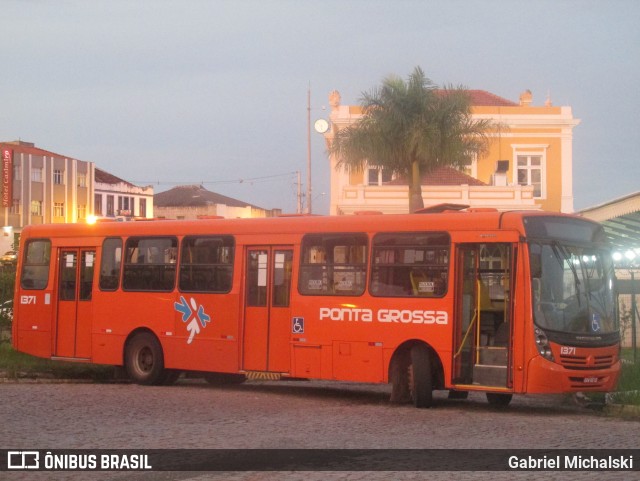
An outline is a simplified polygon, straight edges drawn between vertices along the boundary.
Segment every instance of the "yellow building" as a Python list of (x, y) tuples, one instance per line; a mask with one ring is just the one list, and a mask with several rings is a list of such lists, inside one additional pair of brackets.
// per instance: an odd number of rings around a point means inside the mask
[[(532, 106), (532, 92), (524, 91), (517, 103), (481, 90), (470, 90), (473, 117), (477, 119), (490, 119), (499, 126), (492, 132), (489, 153), (473, 161), (464, 173), (481, 183), (456, 179), (457, 185), (449, 183), (437, 185), (425, 178), (423, 196), (425, 207), (441, 203), (465, 204), (474, 207), (494, 207), (500, 210), (520, 209), (525, 208), (569, 213), (573, 211), (572, 158), (573, 129), (580, 121), (573, 118), (571, 107), (566, 106), (556, 107), (548, 99), (543, 106)], [(375, 169), (367, 169), (361, 173), (348, 173), (336, 167), (338, 159), (331, 155), (331, 188), (330, 213), (335, 215), (352, 213), (361, 210), (377, 210), (387, 213), (408, 213), (408, 186)], [(329, 146), (336, 131), (358, 121), (362, 116), (362, 109), (358, 106), (341, 105), (340, 93), (333, 91), (329, 97), (331, 107), (330, 128), (324, 135)]]

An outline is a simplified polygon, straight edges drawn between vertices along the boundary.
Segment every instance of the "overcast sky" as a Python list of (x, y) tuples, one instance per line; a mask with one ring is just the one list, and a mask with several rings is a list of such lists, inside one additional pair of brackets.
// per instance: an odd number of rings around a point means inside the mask
[[(574, 207), (579, 210), (640, 190), (638, 139), (640, 134), (640, 4), (637, 0), (467, 1), (392, 0), (380, 1), (286, 0), (230, 1), (106, 1), (0, 0), (0, 141), (22, 139), (59, 154), (93, 162), (100, 168), (139, 185), (153, 184), (157, 192), (182, 184), (204, 183), (206, 188), (262, 207), (296, 211), (296, 170), (306, 183), (307, 145), (307, 90), (311, 89), (312, 120), (328, 115), (328, 93), (335, 89), (342, 93), (342, 104), (353, 104), (391, 73), (405, 77), (418, 65), (438, 85), (451, 84), (486, 90), (515, 102), (524, 89), (533, 91), (534, 105), (543, 105), (548, 94), (555, 106), (568, 105), (581, 123), (574, 130)], [(314, 211), (328, 213), (329, 169), (322, 135), (312, 133)]]

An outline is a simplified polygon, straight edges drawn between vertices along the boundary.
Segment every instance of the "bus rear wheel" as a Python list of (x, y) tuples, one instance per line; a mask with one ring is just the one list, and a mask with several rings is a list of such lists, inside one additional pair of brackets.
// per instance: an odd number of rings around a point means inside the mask
[(166, 378), (162, 348), (156, 337), (150, 333), (144, 332), (135, 335), (127, 344), (125, 350), (125, 368), (131, 380), (137, 384), (148, 385), (158, 385), (163, 383)]
[(433, 402), (433, 380), (431, 366), (431, 359), (428, 350), (422, 346), (417, 345), (411, 348), (410, 355), (411, 359), (411, 363), (409, 375), (409, 383), (411, 398), (415, 407), (420, 408), (427, 408), (432, 406)]

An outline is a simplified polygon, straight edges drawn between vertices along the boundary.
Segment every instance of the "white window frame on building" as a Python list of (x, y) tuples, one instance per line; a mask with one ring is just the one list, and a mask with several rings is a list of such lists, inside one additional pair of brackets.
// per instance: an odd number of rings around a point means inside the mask
[(95, 194), (94, 207), (94, 215), (101, 216), (103, 215), (102, 194)]
[(55, 217), (63, 217), (65, 216), (64, 209), (64, 203), (60, 202), (54, 202), (53, 211), (54, 218)]
[(133, 216), (135, 215), (135, 198), (127, 196), (118, 196), (118, 206), (117, 213), (118, 215)]
[[(513, 181), (514, 185), (530, 185), (534, 187), (534, 198), (539, 199), (547, 199), (546, 161), (546, 152), (549, 145), (513, 145), (514, 151), (513, 156), (514, 160), (513, 175)], [(540, 178), (539, 182), (535, 182), (533, 178), (533, 172), (539, 172)], [(521, 171), (525, 178), (520, 179)]]
[(87, 213), (86, 205), (84, 204), (78, 204), (77, 209), (77, 216), (78, 220), (82, 220), (86, 219), (86, 211)]
[(77, 176), (77, 183), (78, 187), (86, 187), (87, 185), (87, 178), (86, 174), (82, 173), (78, 173)]
[(391, 181), (393, 178), (392, 172), (387, 169), (383, 169), (382, 167), (368, 167), (365, 172), (365, 179), (366, 185), (373, 186), (381, 186), (386, 184)]
[(43, 178), (42, 175), (43, 170), (44, 169), (35, 167), (31, 169), (31, 181), (34, 182), (43, 182)]
[(19, 199), (13, 199), (12, 201), (11, 214), (17, 214), (17, 215), (21, 214), (21, 200)]
[(54, 169), (53, 174), (53, 183), (56, 185), (62, 185), (64, 182), (64, 174), (62, 170), (58, 169)]
[(13, 169), (13, 180), (17, 181), (21, 181), (22, 179), (22, 174), (21, 176), (22, 171), (20, 163), (14, 162)]
[(114, 196), (112, 195), (107, 195), (106, 198), (106, 216), (114, 216), (115, 214), (114, 208), (115, 208)]
[(31, 203), (31, 214), (35, 216), (42, 216), (42, 201), (38, 200), (32, 200)]

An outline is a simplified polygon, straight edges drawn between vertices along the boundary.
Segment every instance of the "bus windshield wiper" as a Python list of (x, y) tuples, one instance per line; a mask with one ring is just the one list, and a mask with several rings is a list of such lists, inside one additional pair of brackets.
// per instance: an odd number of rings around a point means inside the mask
[(572, 257), (565, 247), (560, 244), (556, 241), (553, 241), (551, 244), (552, 249), (556, 257), (561, 264), (567, 263), (572, 272), (574, 277), (574, 281), (576, 289), (576, 295), (578, 302), (578, 306), (581, 307), (580, 296), (580, 287), (581, 283), (575, 266), (572, 261)]

